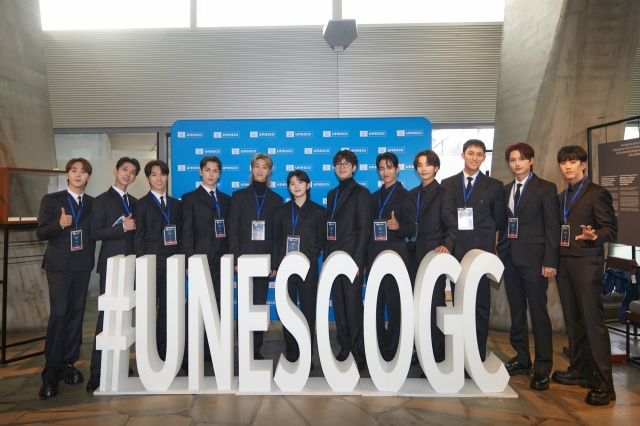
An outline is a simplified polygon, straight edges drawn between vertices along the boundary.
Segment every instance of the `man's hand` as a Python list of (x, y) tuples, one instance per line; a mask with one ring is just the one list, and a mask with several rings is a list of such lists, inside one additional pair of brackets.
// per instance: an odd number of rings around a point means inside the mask
[(185, 269), (185, 273), (188, 277), (189, 273), (188, 269)]
[(125, 231), (131, 231), (136, 229), (136, 224), (135, 219), (132, 218), (132, 214), (130, 213), (123, 223), (123, 227)]
[(542, 276), (548, 278), (552, 277), (556, 275), (556, 269), (542, 266)]
[(437, 246), (434, 251), (437, 253), (441, 253), (450, 254), (450, 251), (444, 246)]
[(399, 224), (394, 215), (394, 211), (392, 211), (391, 216), (391, 220), (390, 218), (387, 222), (387, 228), (394, 231), (399, 229)]
[(276, 276), (277, 272), (277, 270), (272, 270), (269, 275), (269, 278), (272, 278)]
[(73, 219), (71, 215), (66, 215), (64, 207), (61, 207), (61, 210), (60, 225), (63, 229), (64, 228), (72, 225), (73, 221)]
[(596, 236), (595, 231), (591, 226), (579, 225), (582, 229), (582, 234), (575, 237), (576, 242), (578, 240), (595, 241), (597, 238), (597, 234)]

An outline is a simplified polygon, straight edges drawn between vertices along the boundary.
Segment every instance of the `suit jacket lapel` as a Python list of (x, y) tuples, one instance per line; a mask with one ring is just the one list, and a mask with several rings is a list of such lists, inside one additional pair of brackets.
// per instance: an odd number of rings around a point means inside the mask
[[(207, 189), (202, 186), (200, 186), (196, 192), (197, 196), (200, 197), (203, 203), (215, 212), (217, 213), (217, 211), (215, 207), (214, 202), (211, 196), (208, 192)], [(220, 202), (219, 198), (218, 201)]]
[(509, 203), (512, 190), (514, 183), (514, 181), (509, 182), (506, 186), (505, 184), (504, 193), (504, 201), (505, 205), (507, 208), (507, 212), (510, 217), (514, 214), (513, 213), (509, 207)]
[[(127, 214), (124, 205), (124, 201), (122, 197), (119, 194), (113, 187), (110, 187), (109, 191), (111, 195), (114, 200), (114, 203), (119, 206), (126, 218)], [(131, 210), (131, 205), (129, 207)]]
[(346, 201), (356, 184), (354, 180), (345, 188), (343, 193), (342, 194), (338, 194), (336, 190), (336, 192), (339, 197), (339, 200), (335, 210), (334, 215), (338, 213)]
[[(526, 185), (521, 188), (521, 195), (517, 210), (522, 211), (531, 197), (538, 187), (540, 182), (536, 175), (534, 174)], [(513, 212), (516, 213), (518, 212)]]
[(486, 192), (486, 188), (489, 182), (482, 172), (479, 172), (476, 178), (475, 185), (473, 186), (473, 190), (470, 195), (467, 204), (466, 202), (466, 207), (472, 207), (482, 196)]
[[(383, 217), (387, 215), (386, 214), (388, 211), (390, 217), (390, 210), (392, 210), (392, 206), (394, 201), (397, 197), (402, 188), (402, 183), (398, 182), (389, 199), (384, 207), (383, 212)], [(381, 203), (384, 203), (385, 199), (381, 199)], [(378, 211), (379, 213), (379, 208)]]
[(461, 172), (455, 177), (454, 182), (454, 189), (456, 193), (464, 203), (463, 186), (462, 188), (463, 182), (462, 183), (463, 176), (463, 172)]
[[(586, 178), (583, 186), (572, 205), (570, 197), (567, 197), (566, 204), (567, 202), (567, 209), (571, 203), (571, 206), (572, 210), (588, 190), (590, 186), (591, 182), (589, 178)], [(575, 191), (574, 194), (575, 196)]]

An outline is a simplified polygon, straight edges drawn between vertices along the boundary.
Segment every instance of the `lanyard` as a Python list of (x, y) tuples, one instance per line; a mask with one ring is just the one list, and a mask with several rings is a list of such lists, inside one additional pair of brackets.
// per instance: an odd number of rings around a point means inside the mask
[(333, 208), (331, 218), (333, 220), (335, 213), (336, 208), (342, 195), (341, 193), (340, 195), (340, 191), (339, 186), (338, 189), (336, 191), (336, 195), (334, 199)]
[[(128, 216), (131, 212), (129, 207), (125, 201), (123, 196), (120, 197), (123, 204), (125, 210)], [(125, 194), (126, 196), (126, 193)]]
[[(399, 182), (396, 182), (387, 196), (384, 202), (381, 207), (381, 198), (379, 197), (378, 201), (379, 213), (379, 217), (381, 220), (382, 216), (383, 210), (395, 189), (398, 183)], [(380, 194), (381, 196), (382, 194), (382, 189)]]
[(580, 192), (583, 186), (586, 179), (586, 175), (582, 180), (580, 185), (578, 189), (574, 194), (570, 202), (569, 207), (567, 207), (567, 194), (569, 189), (571, 185), (570, 184), (565, 192), (564, 205), (564, 221), (566, 224), (568, 217), (569, 213), (573, 203)]
[(480, 172), (478, 172), (478, 174), (474, 180), (468, 194), (467, 194), (466, 190), (465, 181), (465, 176), (463, 172), (462, 176), (462, 184), (463, 194), (464, 204), (465, 208), (473, 190), (478, 180), (478, 176)]
[(267, 196), (267, 191), (265, 187), (265, 191), (264, 196), (261, 203), (259, 205), (258, 201), (258, 197), (254, 187), (254, 193), (257, 209), (258, 220), (260, 219), (261, 213), (264, 206), (265, 201)]
[(76, 224), (76, 229), (78, 226), (78, 220), (81, 215), (83, 207), (83, 205), (80, 206), (77, 216), (73, 205), (74, 204), (71, 198), (69, 193), (67, 191), (67, 196), (73, 219)]
[[(513, 211), (514, 216), (515, 216), (519, 203), (522, 198), (522, 195), (527, 185), (533, 174), (534, 173), (530, 173), (530, 174), (526, 180), (525, 181), (521, 189), (520, 196), (518, 199), (517, 203), (515, 203)], [(515, 184), (514, 187), (516, 186)]]
[(422, 186), (418, 192), (417, 200), (416, 213), (416, 222), (418, 221), (419, 213), (419, 211), (421, 207), (421, 196)]
[(170, 197), (166, 196), (167, 202), (167, 209), (168, 213), (163, 210), (161, 205), (156, 196), (154, 195), (150, 192), (150, 194), (162, 213), (168, 224), (170, 223)]
[(296, 214), (294, 219), (294, 205), (295, 201), (293, 199), (292, 201), (292, 206), (291, 210), (292, 218), (292, 234), (295, 235), (295, 231), (298, 221), (300, 213), (302, 209), (306, 203), (307, 199), (300, 208), (297, 215)]
[[(218, 216), (219, 217), (221, 217), (220, 205), (218, 200), (215, 196), (210, 194), (210, 197), (214, 203), (217, 210)], [(215, 192), (214, 193), (215, 195)]]

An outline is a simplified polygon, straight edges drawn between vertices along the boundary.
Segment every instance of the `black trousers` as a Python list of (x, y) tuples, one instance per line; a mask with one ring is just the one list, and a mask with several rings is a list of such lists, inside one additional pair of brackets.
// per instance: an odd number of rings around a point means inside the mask
[(156, 304), (157, 306), (156, 333), (157, 348), (160, 359), (164, 361), (166, 356), (167, 340), (167, 291), (166, 268), (158, 268), (156, 271)]
[(363, 315), (364, 311), (362, 295), (362, 270), (360, 273), (355, 279), (352, 284), (345, 275), (339, 275), (336, 279), (333, 284), (331, 293), (337, 332), (337, 340), (341, 347), (339, 354), (341, 356), (348, 356), (350, 351), (358, 364), (366, 361), (364, 348), (363, 327)]
[[(300, 305), (300, 309), (306, 319), (311, 335), (311, 350), (313, 355), (313, 346), (315, 338), (315, 324), (318, 278), (318, 269), (313, 267), (314, 261), (308, 273), (306, 282), (297, 275), (292, 275), (288, 281), (288, 294), (294, 305), (299, 297)], [(290, 332), (283, 326), (283, 333), (286, 346), (285, 356), (290, 362), (294, 362), (298, 359), (300, 352), (298, 343)]]
[[(383, 358), (387, 361), (393, 359), (397, 350), (399, 340), (401, 321), (401, 314), (400, 293), (396, 281), (392, 275), (385, 275), (381, 282), (377, 300), (376, 329), (377, 329), (378, 345)], [(387, 308), (388, 322), (385, 327), (384, 311), (385, 304)]]
[[(269, 278), (265, 277), (255, 278), (254, 276), (253, 280), (254, 284), (253, 299), (253, 305), (266, 305), (267, 295), (268, 290), (269, 286)], [(263, 331), (254, 331), (254, 355), (260, 353), (261, 348), (263, 344)]]
[(517, 360), (524, 365), (530, 365), (529, 338), (527, 318), (527, 304), (530, 312), (535, 348), (535, 360), (533, 364), (533, 370), (550, 376), (553, 362), (552, 328), (547, 308), (547, 297), (548, 279), (541, 275), (542, 266), (530, 267), (514, 266), (510, 254), (503, 260), (505, 268), (504, 280), (511, 313), (510, 341), (517, 354)]
[(561, 256), (557, 279), (558, 289), (564, 316), (569, 341), (570, 363), (568, 370), (576, 374), (584, 373), (595, 388), (605, 391), (613, 390), (610, 336), (605, 324), (602, 296), (604, 284), (604, 258), (596, 256), (574, 257)]
[[(490, 293), (490, 279), (485, 275), (480, 279), (477, 292), (476, 303), (476, 332), (480, 358), (484, 362), (486, 358), (486, 344), (488, 336), (489, 327), (490, 311), (491, 300)], [(455, 283), (451, 282), (452, 297), (455, 293)], [(455, 297), (453, 299), (455, 302)]]
[(61, 366), (66, 363), (75, 363), (79, 358), (80, 348), (82, 341), (82, 326), (91, 271), (81, 272), (55, 272), (47, 271), (50, 305), (50, 312), (45, 341), (45, 366), (41, 375), (43, 380), (57, 379), (61, 370)]
[[(100, 376), (101, 372), (101, 359), (102, 351), (96, 350), (96, 339), (94, 336), (94, 340), (90, 368), (90, 374), (93, 376)], [(96, 338), (98, 334), (102, 332), (103, 328), (104, 312), (99, 310), (98, 314), (98, 318), (96, 326), (95, 334)], [(100, 295), (104, 294), (106, 290), (106, 271), (102, 272), (99, 271), (99, 278)]]

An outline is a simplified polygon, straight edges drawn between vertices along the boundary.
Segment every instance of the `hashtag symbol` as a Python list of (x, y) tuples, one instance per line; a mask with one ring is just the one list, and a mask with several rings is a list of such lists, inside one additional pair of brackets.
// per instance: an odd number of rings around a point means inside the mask
[(135, 268), (135, 255), (126, 256), (118, 255), (108, 259), (105, 288), (105, 293), (99, 296), (98, 303), (98, 309), (104, 312), (104, 321), (103, 330), (96, 338), (96, 348), (102, 352), (100, 392), (117, 392), (123, 388), (128, 380), (130, 349), (135, 340), (135, 329), (132, 325), (132, 310), (135, 306), (136, 297), (134, 288)]

